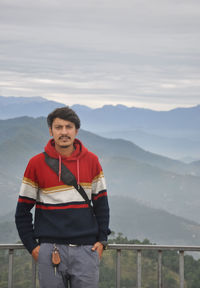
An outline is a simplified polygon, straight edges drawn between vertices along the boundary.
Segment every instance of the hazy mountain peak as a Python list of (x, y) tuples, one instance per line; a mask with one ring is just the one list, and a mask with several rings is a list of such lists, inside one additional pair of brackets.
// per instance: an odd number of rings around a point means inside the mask
[(8, 97), (0, 96), (0, 104), (9, 105), (7, 104), (24, 103), (38, 102), (42, 102), (49, 101), (43, 98), (38, 96), (34, 97), (16, 97), (12, 96)]
[(0, 119), (4, 119), (13, 118), (24, 116), (29, 116), (33, 117), (46, 116), (53, 110), (56, 108), (61, 107), (66, 105), (59, 103), (58, 103), (54, 101), (50, 101), (41, 97), (6, 97), (0, 96)]
[(85, 105), (75, 104), (71, 106), (72, 109), (85, 112), (92, 110), (93, 109)]

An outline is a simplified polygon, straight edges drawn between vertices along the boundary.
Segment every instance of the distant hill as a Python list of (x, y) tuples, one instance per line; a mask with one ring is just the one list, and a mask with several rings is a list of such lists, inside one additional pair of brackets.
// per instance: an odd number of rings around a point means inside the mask
[(0, 96), (0, 119), (5, 119), (14, 118), (22, 116), (38, 117), (47, 115), (53, 110), (57, 108), (65, 105), (54, 101), (50, 101), (45, 99), (41, 97), (4, 97)]
[(179, 243), (179, 245), (199, 245), (200, 235), (200, 225), (195, 222), (187, 220), (181, 217), (178, 217), (170, 213), (144, 205), (137, 201), (129, 197), (119, 196), (112, 197), (110, 199), (110, 205), (112, 218), (111, 219), (111, 228), (116, 232), (121, 232), (125, 235), (130, 239), (134, 238), (137, 239), (142, 240), (146, 238), (151, 240), (151, 242), (162, 244), (174, 245)]
[(157, 154), (164, 155), (170, 158), (182, 160), (188, 163), (200, 158), (200, 133), (197, 131), (187, 131), (189, 130), (182, 131), (176, 130), (176, 135), (174, 131), (164, 131), (166, 130), (161, 131), (149, 130), (151, 131), (136, 130), (126, 131), (125, 129), (122, 131), (114, 131), (102, 132), (98, 135), (115, 139), (120, 138), (131, 141), (144, 149), (152, 152)]
[[(184, 159), (199, 160), (200, 150), (200, 105), (189, 108), (179, 108), (168, 111), (155, 111), (148, 109), (129, 107), (122, 105), (106, 105), (100, 108), (94, 109), (81, 105), (73, 105), (72, 108), (80, 115), (83, 130), (87, 130), (99, 135), (111, 138), (120, 138), (129, 140), (146, 150), (172, 158), (177, 159)], [(0, 119), (5, 119), (26, 116), (36, 117), (45, 116), (54, 109), (66, 105), (38, 97), (27, 98), (19, 97), (0, 97)]]
[(156, 167), (179, 174), (187, 174), (195, 176), (200, 176), (200, 170), (198, 165), (186, 164), (180, 161), (174, 160), (145, 150), (136, 145), (132, 142), (121, 139), (111, 139), (99, 136), (93, 133), (84, 130), (80, 130), (79, 136), (87, 146), (91, 150), (95, 152), (103, 157), (107, 156), (108, 157), (123, 157), (129, 159), (137, 160)]
[(110, 131), (115, 131), (115, 132), (124, 130), (128, 131), (136, 129), (145, 131), (160, 130), (176, 131), (178, 129), (179, 131), (183, 130), (190, 130), (188, 129), (196, 130), (200, 128), (200, 105), (195, 106), (190, 108), (178, 108), (168, 111), (156, 111), (148, 109), (132, 107), (128, 107), (123, 105), (106, 105), (100, 108), (94, 109), (89, 109), (81, 105), (72, 105), (73, 109), (77, 111), (83, 121), (84, 126), (90, 131), (95, 129), (97, 131), (100, 129), (101, 132)]
[(200, 105), (189, 108), (179, 108), (168, 111), (155, 111), (148, 109), (144, 109), (132, 107), (128, 107), (121, 105), (111, 106), (113, 105), (107, 105), (97, 109), (87, 109), (80, 105), (74, 105), (73, 107), (80, 116), (81, 117), (84, 129), (98, 134), (99, 135), (111, 138), (120, 138), (132, 141), (144, 149), (149, 151), (176, 159), (190, 158), (195, 160), (199, 160), (200, 150)]
[[(200, 179), (199, 165), (194, 166), (177, 161), (144, 151), (139, 147), (128, 141), (117, 139), (109, 139), (101, 137), (87, 131), (81, 130), (79, 133), (79, 137), (90, 150), (98, 154), (101, 159), (107, 181), (110, 196), (121, 195), (130, 197), (157, 209), (163, 209), (175, 215), (187, 218), (200, 223), (200, 199), (199, 195)], [(0, 146), (0, 195), (1, 199), (0, 206), (0, 214), (4, 214), (14, 209), (21, 180), (24, 170), (30, 157), (42, 151), (49, 137), (45, 118), (39, 118), (35, 119), (28, 117), (24, 117), (13, 119), (0, 121), (0, 131), (1, 135)], [(193, 177), (194, 172), (197, 176)]]

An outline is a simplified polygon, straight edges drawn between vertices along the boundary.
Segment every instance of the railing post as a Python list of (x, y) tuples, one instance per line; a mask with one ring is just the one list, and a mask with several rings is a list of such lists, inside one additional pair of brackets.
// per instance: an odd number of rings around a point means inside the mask
[(32, 288), (36, 288), (36, 263), (33, 257), (32, 258)]
[(137, 288), (141, 288), (142, 286), (142, 270), (141, 255), (141, 250), (137, 250)]
[(120, 260), (121, 256), (121, 249), (117, 249), (117, 256), (116, 271), (116, 287), (119, 288), (120, 288), (121, 272), (121, 262), (120, 264), (121, 258)]
[(8, 275), (8, 288), (12, 288), (13, 286), (13, 261), (14, 249), (9, 249), (9, 260)]
[(185, 251), (181, 250), (179, 252), (179, 270), (180, 284), (180, 288), (184, 288), (184, 252)]
[(158, 288), (162, 288), (162, 250), (158, 250)]

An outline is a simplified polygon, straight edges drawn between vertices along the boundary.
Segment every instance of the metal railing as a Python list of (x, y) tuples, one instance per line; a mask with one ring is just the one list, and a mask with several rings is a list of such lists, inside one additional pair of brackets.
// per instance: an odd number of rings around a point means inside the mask
[[(162, 266), (162, 251), (175, 251), (179, 252), (179, 280), (180, 288), (184, 288), (184, 253), (193, 251), (194, 252), (200, 252), (200, 246), (185, 246), (163, 245), (146, 245), (124, 244), (109, 244), (108, 247), (109, 250), (115, 250), (117, 255), (116, 266), (116, 288), (120, 288), (121, 276), (121, 254), (122, 250), (131, 250), (137, 252), (137, 288), (142, 288), (142, 251), (149, 250), (158, 251), (157, 272), (158, 276), (157, 277), (158, 288), (162, 288), (163, 279)], [(14, 250), (25, 249), (25, 247), (21, 244), (0, 244), (0, 250), (8, 250), (9, 259), (8, 268), (8, 288), (13, 288), (13, 264)], [(32, 258), (32, 288), (36, 288), (36, 263)]]

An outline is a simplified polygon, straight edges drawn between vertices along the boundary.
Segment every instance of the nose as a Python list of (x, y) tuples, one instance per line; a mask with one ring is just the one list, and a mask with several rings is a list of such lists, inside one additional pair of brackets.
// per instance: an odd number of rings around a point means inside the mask
[(61, 132), (63, 133), (61, 134), (67, 134), (68, 130), (66, 127), (63, 127)]

